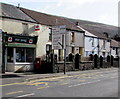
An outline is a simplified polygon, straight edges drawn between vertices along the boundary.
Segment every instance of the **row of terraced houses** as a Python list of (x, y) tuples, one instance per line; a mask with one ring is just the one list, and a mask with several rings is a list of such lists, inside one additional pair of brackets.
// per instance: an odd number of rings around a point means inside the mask
[[(35, 11), (24, 8), (18, 7), (12, 5), (1, 3), (0, 5), (1, 9), (0, 18), (0, 35), (1, 39), (0, 39), (4, 46), (2, 48), (2, 43), (0, 43), (0, 49), (1, 58), (0, 63), (2, 63), (1, 66), (1, 71), (4, 63), (4, 70), (10, 72), (14, 72), (24, 67), (29, 68), (28, 70), (30, 71), (34, 70), (34, 66), (33, 64), (35, 60), (35, 58), (41, 58), (41, 60), (46, 60), (46, 55), (51, 53), (52, 45), (52, 26), (65, 25), (66, 27), (66, 57), (71, 53), (74, 55), (78, 53), (79, 54), (83, 57), (89, 56), (91, 54), (95, 55), (96, 54), (99, 56), (107, 57), (107, 55), (113, 55), (114, 57), (118, 56), (119, 47), (119, 43), (116, 41), (112, 39), (110, 39), (109, 32), (118, 32), (116, 27), (112, 26), (103, 24), (85, 21), (73, 19), (57, 16), (47, 14)], [(64, 57), (64, 51), (61, 49), (59, 49), (54, 51), (54, 54), (58, 55), (57, 56), (57, 60), (59, 61), (63, 61)], [(114, 27), (114, 31), (109, 28), (113, 28)], [(5, 54), (2, 56), (3, 52)], [(49, 52), (46, 51), (48, 50)]]

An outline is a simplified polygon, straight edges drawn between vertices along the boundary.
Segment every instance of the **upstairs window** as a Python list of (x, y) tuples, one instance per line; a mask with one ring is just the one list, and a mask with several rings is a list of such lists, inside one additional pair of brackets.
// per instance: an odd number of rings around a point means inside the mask
[(52, 28), (49, 28), (49, 40), (52, 41)]
[(74, 43), (75, 41), (75, 33), (73, 31), (71, 34), (71, 43)]
[(105, 49), (106, 44), (104, 43), (106, 43), (104, 39), (103, 44), (103, 48)]
[(94, 47), (94, 37), (92, 40), (92, 47)]

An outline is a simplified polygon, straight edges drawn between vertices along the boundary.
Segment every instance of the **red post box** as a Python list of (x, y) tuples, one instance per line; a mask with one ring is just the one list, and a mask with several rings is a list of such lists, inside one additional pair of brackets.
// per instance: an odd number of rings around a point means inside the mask
[(35, 63), (35, 70), (38, 71), (39, 71), (39, 70), (41, 66), (41, 58), (36, 58)]

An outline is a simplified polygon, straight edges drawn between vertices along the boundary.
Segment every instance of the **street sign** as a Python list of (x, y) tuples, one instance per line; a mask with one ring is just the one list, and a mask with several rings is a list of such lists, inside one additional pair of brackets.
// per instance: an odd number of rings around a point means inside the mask
[(65, 48), (65, 40), (66, 26), (64, 25), (60, 25), (62, 26), (53, 26), (52, 29), (52, 49), (57, 50), (57, 49), (61, 49)]

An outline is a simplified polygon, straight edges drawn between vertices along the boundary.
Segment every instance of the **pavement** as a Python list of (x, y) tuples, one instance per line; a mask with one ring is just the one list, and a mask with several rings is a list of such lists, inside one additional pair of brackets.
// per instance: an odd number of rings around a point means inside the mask
[(54, 77), (67, 76), (76, 75), (82, 73), (87, 73), (89, 71), (89, 72), (98, 71), (109, 70), (118, 69), (113, 67), (112, 67), (110, 68), (103, 68), (91, 70), (80, 71), (74, 71), (66, 72), (66, 74), (62, 73), (64, 72), (58, 73), (53, 73), (41, 74), (37, 74), (32, 72), (28, 72), (20, 73), (7, 72), (4, 74), (2, 74), (0, 75), (2, 79), (1, 78), (0, 80), (2, 80), (2, 82), (6, 83), (4, 82), (8, 83), (7, 82), (11, 83), (16, 82), (22, 82), (34, 80), (39, 79), (50, 78)]

